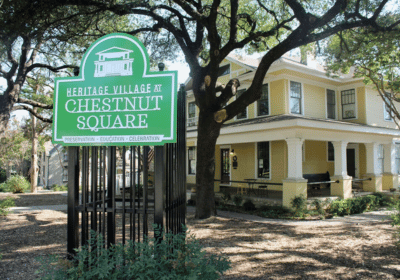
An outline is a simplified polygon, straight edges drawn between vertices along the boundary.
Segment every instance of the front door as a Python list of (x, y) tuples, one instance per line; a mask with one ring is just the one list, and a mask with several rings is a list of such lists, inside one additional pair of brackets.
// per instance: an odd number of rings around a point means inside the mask
[(355, 171), (356, 167), (355, 166), (355, 149), (347, 149), (347, 160), (346, 158), (347, 164), (347, 174), (350, 176), (355, 177)]
[(221, 184), (229, 184), (230, 182), (230, 150), (228, 149), (221, 149)]

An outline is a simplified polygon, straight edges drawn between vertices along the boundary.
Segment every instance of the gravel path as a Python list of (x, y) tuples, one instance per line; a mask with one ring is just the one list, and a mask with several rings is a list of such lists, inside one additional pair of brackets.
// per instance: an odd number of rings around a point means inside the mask
[[(400, 256), (394, 235), (396, 231), (387, 219), (389, 211), (379, 211), (332, 219), (313, 221), (296, 221), (267, 219), (255, 216), (223, 211), (218, 211), (218, 216), (203, 220), (194, 220), (194, 207), (188, 207), (187, 226), (208, 253), (217, 254), (228, 257), (233, 267), (221, 278), (231, 280), (282, 279), (400, 279)], [(66, 255), (66, 228), (67, 217), (65, 204), (52, 205), (56, 200), (63, 201), (62, 193), (57, 198), (54, 194), (48, 197), (44, 195), (21, 195), (13, 214), (0, 218), (0, 252), (3, 256), (0, 262), (0, 279), (22, 280), (36, 279), (35, 272), (39, 265), (37, 257), (51, 254)], [(29, 207), (36, 199), (41, 206)]]

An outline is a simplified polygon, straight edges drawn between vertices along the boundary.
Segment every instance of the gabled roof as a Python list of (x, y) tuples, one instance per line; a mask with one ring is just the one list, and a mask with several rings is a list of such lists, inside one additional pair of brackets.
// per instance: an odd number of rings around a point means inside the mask
[(244, 56), (231, 53), (225, 58), (230, 62), (238, 64), (245, 68), (249, 68), (247, 69), (252, 70), (258, 69), (257, 68), (260, 62), (260, 59), (256, 59), (248, 56)]
[(107, 53), (115, 53), (130, 52), (128, 53), (133, 52), (132, 50), (116, 47), (111, 47), (111, 48), (101, 51), (95, 54), (97, 55)]
[[(302, 64), (299, 56), (293, 56), (287, 53), (275, 61), (271, 66), (268, 72), (273, 72), (282, 69), (289, 69), (303, 73), (307, 72), (311, 75), (318, 77), (327, 79), (337, 81), (347, 82), (354, 79), (354, 68), (347, 74), (340, 74), (339, 77), (331, 77), (327, 76), (327, 72), (324, 66), (316, 60), (309, 56), (307, 59), (308, 64)], [(249, 71), (241, 75), (238, 77), (249, 74), (249, 72), (255, 72), (261, 60), (261, 53), (259, 58), (256, 58), (244, 55), (240, 55), (231, 53), (225, 59), (231, 63), (238, 64)], [(190, 76), (185, 83), (185, 90), (192, 90), (192, 79)]]

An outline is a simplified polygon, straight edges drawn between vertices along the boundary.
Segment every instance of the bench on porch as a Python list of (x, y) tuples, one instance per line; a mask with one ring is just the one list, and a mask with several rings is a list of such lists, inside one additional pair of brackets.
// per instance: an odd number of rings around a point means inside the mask
[[(329, 172), (328, 171), (325, 173), (307, 174), (303, 174), (303, 178), (308, 180), (307, 184), (311, 186), (312, 189), (316, 189), (314, 188), (320, 189), (321, 185), (321, 184), (325, 184), (325, 182), (327, 182), (331, 181)], [(328, 188), (330, 187), (330, 183), (326, 183)]]

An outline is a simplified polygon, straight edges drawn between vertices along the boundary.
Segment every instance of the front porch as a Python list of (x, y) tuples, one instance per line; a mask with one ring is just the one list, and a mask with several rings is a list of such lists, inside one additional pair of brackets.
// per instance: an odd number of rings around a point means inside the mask
[[(233, 186), (229, 187), (225, 186), (220, 186), (219, 189), (220, 191), (215, 193), (216, 197), (220, 199), (228, 193), (233, 197), (234, 195), (238, 194), (242, 195), (243, 199), (250, 199), (257, 205), (267, 204), (270, 205), (283, 205), (283, 191), (275, 190), (268, 190), (268, 188), (255, 189), (251, 189), (242, 185), (240, 186)], [(307, 200), (311, 203), (314, 199), (323, 200), (334, 200), (343, 197), (339, 196), (331, 195), (331, 188), (326, 185), (322, 186), (318, 188), (317, 187), (313, 188), (312, 185), (307, 188)], [(370, 179), (366, 179), (364, 180), (355, 180), (352, 184), (352, 193), (350, 197), (366, 196), (367, 195), (373, 194), (373, 192), (365, 191), (362, 188), (362, 183)], [(390, 193), (390, 190), (384, 190), (383, 193)], [(269, 184), (262, 183), (264, 186)]]

